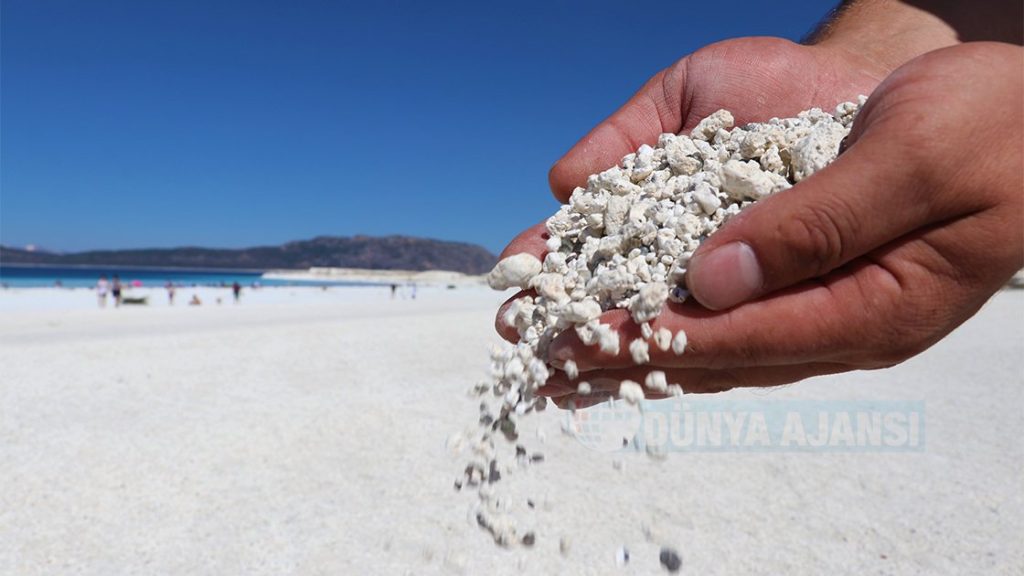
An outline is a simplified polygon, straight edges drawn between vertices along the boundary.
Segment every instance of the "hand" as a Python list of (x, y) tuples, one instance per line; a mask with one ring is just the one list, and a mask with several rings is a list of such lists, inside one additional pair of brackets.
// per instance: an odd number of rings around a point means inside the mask
[[(687, 391), (717, 391), (742, 386), (773, 386), (823, 374), (892, 366), (925, 350), (971, 316), (1024, 264), (1024, 105), (1024, 49), (1006, 44), (973, 43), (931, 52), (898, 69), (877, 88), (854, 124), (846, 152), (828, 168), (743, 212), (705, 242), (690, 261), (687, 283), (699, 303), (669, 304), (652, 326), (686, 331), (691, 345), (681, 357), (652, 348), (650, 365), (634, 366), (625, 345), (641, 332), (624, 310), (610, 311), (601, 317), (621, 332), (623, 354), (612, 356), (582, 344), (571, 330), (560, 335), (550, 348), (555, 365), (573, 358), (598, 395), (576, 399), (578, 405), (616, 389), (623, 378), (643, 382), (647, 371), (661, 370)], [(565, 404), (576, 388), (559, 372), (543, 390)]]
[[(873, 60), (859, 58), (848, 49), (824, 43), (812, 46), (800, 45), (778, 38), (757, 37), (728, 40), (705, 47), (679, 61), (655, 76), (618, 111), (590, 132), (555, 164), (548, 174), (552, 193), (564, 203), (576, 186), (585, 186), (587, 176), (608, 169), (644, 143), (654, 144), (661, 133), (689, 131), (707, 115), (724, 108), (732, 112), (738, 125), (777, 116), (786, 117), (815, 106), (827, 109), (843, 101), (856, 99), (859, 94), (868, 94), (891, 70)], [(532, 253), (542, 258), (545, 251), (546, 230), (543, 222), (524, 231), (505, 248), (500, 258), (523, 252)], [(514, 330), (498, 321), (495, 328), (510, 342), (519, 339)], [(497, 315), (501, 319), (507, 301)]]
[(843, 101), (854, 100), (860, 94), (869, 94), (892, 69), (827, 43), (819, 45), (801, 45), (779, 38), (751, 37), (728, 40), (707, 46), (682, 59), (653, 77), (622, 107), (583, 138), (553, 166), (549, 174), (551, 189), (559, 201), (566, 202), (575, 186), (585, 186), (587, 177), (619, 163), (623, 156), (633, 152), (642, 144), (654, 144), (661, 133), (689, 131), (703, 118), (720, 109), (728, 109), (733, 115), (737, 125), (766, 120), (774, 116), (786, 117), (816, 106), (828, 110)]

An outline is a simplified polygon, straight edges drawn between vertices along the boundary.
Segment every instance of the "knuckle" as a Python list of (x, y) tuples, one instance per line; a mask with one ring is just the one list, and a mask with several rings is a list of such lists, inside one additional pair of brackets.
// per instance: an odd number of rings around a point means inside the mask
[(798, 260), (795, 264), (799, 269), (804, 270), (811, 276), (820, 276), (832, 270), (842, 261), (844, 250), (843, 226), (836, 215), (837, 211), (822, 203), (808, 205), (796, 215), (782, 223), (779, 237), (789, 258)]

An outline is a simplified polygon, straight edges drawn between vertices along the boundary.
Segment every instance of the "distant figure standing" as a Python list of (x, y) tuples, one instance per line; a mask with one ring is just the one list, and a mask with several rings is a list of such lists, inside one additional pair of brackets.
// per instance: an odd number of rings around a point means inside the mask
[(168, 300), (169, 305), (173, 306), (174, 302), (175, 292), (175, 285), (170, 281), (166, 281), (165, 287), (167, 292)]
[(414, 281), (411, 285), (411, 299), (415, 300), (416, 299), (417, 291), (417, 285)]
[(105, 275), (100, 277), (96, 285), (98, 303), (100, 308), (105, 308), (109, 289), (109, 284)]
[(114, 302), (115, 307), (119, 307), (121, 305), (122, 297), (122, 285), (118, 275), (114, 275), (112, 281), (112, 287), (111, 291)]
[(239, 282), (235, 281), (232, 285), (232, 290), (234, 298), (234, 302), (237, 304), (240, 300), (241, 286)]
[(396, 295), (397, 288), (397, 284), (392, 283), (390, 286), (390, 290), (391, 300), (395, 299)]

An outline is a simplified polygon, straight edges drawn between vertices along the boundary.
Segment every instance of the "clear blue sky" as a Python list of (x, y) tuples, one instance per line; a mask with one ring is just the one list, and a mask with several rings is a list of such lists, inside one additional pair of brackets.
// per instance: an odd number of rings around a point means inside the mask
[(831, 2), (466, 2), (134, 0), (4, 0), (2, 6), (2, 61), (0, 65), (0, 242), (9, 245), (35, 244), (56, 250), (194, 245), (235, 247), (278, 243), (320, 235), (403, 234), (475, 242), (497, 252), (513, 234), (549, 215), (557, 206), (547, 189), (546, 170), (568, 147), (633, 93), (649, 76), (700, 45), (739, 35), (773, 35), (798, 39), (830, 8)]

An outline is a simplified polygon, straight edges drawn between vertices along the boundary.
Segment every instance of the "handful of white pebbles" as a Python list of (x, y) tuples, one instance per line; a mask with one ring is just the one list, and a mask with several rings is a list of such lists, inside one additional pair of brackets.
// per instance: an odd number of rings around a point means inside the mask
[[(633, 360), (640, 366), (648, 361), (650, 345), (682, 355), (687, 345), (685, 332), (653, 331), (650, 325), (668, 300), (682, 302), (687, 296), (683, 281), (690, 258), (701, 242), (737, 213), (758, 200), (787, 189), (833, 161), (866, 97), (841, 104), (831, 114), (815, 108), (789, 118), (735, 127), (731, 113), (723, 109), (702, 120), (688, 135), (661, 134), (655, 147), (645, 145), (623, 158), (620, 165), (590, 176), (585, 188), (575, 188), (567, 204), (546, 221), (549, 238), (543, 261), (527, 253), (502, 259), (487, 277), (494, 289), (517, 288), (534, 291), (514, 301), (501, 319), (518, 332), (520, 342), (493, 349), (489, 378), (472, 389), (481, 398), (478, 436), (472, 439), (472, 456), (455, 488), (473, 488), (479, 496), (474, 519), (501, 545), (534, 545), (539, 537), (534, 529), (525, 529), (510, 513), (520, 504), (498, 496), (496, 482), (544, 459), (542, 454), (529, 451), (519, 438), (518, 423), (532, 412), (545, 409), (546, 399), (535, 394), (553, 372), (547, 360), (549, 343), (560, 333), (573, 328), (584, 343), (614, 354), (619, 352), (619, 334), (598, 319), (607, 309), (628, 309), (642, 334), (628, 345)], [(682, 395), (684, 387), (667, 381), (664, 371), (651, 371), (644, 384), (622, 381), (618, 396), (632, 405), (644, 400), (645, 388), (663, 395)], [(564, 368), (571, 381), (581, 378), (570, 360)], [(577, 394), (589, 395), (591, 386), (580, 379)], [(679, 568), (677, 559), (670, 563), (673, 572)]]

